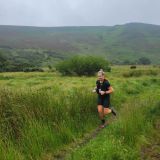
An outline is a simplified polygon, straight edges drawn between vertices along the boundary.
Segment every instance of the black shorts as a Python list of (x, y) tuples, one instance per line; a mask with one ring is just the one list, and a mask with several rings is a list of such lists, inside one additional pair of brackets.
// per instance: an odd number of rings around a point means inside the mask
[(110, 106), (110, 97), (98, 97), (97, 104), (97, 105), (101, 105), (105, 108), (109, 108)]

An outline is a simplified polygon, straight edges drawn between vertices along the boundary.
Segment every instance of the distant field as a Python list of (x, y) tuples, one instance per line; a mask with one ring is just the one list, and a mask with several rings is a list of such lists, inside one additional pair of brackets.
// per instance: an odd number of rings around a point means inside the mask
[[(66, 77), (61, 76), (60, 73), (54, 72), (31, 72), (27, 73), (23, 72), (3, 72), (5, 73), (0, 73), (0, 84), (1, 86), (14, 87), (12, 88), (31, 87), (42, 88), (46, 86), (65, 86), (61, 88), (65, 88), (69, 87), (69, 89), (73, 86), (86, 86), (93, 87), (95, 83), (96, 76), (95, 74), (95, 77), (84, 77), (86, 76), (78, 77), (70, 77), (64, 76)], [(160, 69), (157, 65), (157, 67), (149, 66), (137, 66), (137, 69), (130, 69), (130, 65), (123, 66), (119, 65), (121, 66), (114, 66), (112, 67), (112, 71), (106, 73), (106, 78), (107, 76), (109, 80), (116, 80), (114, 81), (121, 79), (123, 82), (126, 73), (127, 74), (131, 74), (129, 73), (135, 72), (136, 73), (140, 71), (140, 75), (136, 75), (135, 74), (134, 79), (142, 79), (145, 77), (153, 77), (157, 75), (156, 77), (158, 77), (160, 70)], [(151, 73), (145, 73), (149, 71), (153, 72)], [(86, 83), (81, 83), (84, 82)]]
[[(77, 139), (82, 139), (85, 134), (93, 130), (99, 125), (99, 121), (96, 106), (96, 95), (92, 93), (93, 86), (95, 88), (96, 75), (93, 77), (64, 77), (56, 72), (37, 72), (33, 73), (15, 72), (10, 72), (6, 73), (0, 73), (0, 155), (0, 159), (7, 160), (36, 160), (51, 160), (54, 156), (60, 150), (68, 146), (72, 143), (75, 143)], [(160, 104), (160, 88), (160, 68), (151, 66), (139, 66), (135, 69), (130, 69), (130, 66), (113, 66), (111, 72), (107, 72), (106, 74), (115, 91), (111, 97), (112, 99), (112, 105), (115, 107), (119, 114), (118, 118), (108, 127), (103, 130), (96, 138), (92, 140), (86, 145), (79, 148), (68, 154), (67, 159), (78, 160), (86, 160), (90, 159), (97, 160), (111, 160), (115, 159), (120, 160), (134, 160), (141, 159), (140, 155), (142, 146), (152, 142), (149, 137), (154, 137), (153, 134), (157, 135), (157, 128), (155, 128), (155, 123), (159, 123), (160, 119), (160, 114), (159, 110)], [(159, 142), (160, 141), (159, 137), (155, 136)]]

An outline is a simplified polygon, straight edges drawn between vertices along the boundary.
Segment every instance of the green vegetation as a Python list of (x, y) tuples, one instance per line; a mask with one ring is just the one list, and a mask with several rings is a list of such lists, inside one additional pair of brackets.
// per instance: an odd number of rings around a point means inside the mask
[(134, 23), (130, 23), (132, 24), (119, 25), (111, 27), (104, 26), (86, 27), (29, 27), (7, 26), (0, 26), (0, 71), (22, 71), (27, 68), (41, 68), (50, 66), (53, 67), (58, 62), (76, 55), (97, 55), (104, 56), (107, 60), (113, 64), (117, 64), (119, 65), (123, 64), (127, 65), (136, 64), (160, 64), (160, 43), (160, 26), (152, 25), (148, 24)]
[[(9, 160), (14, 159), (21, 160), (25, 160), (37, 159), (41, 160), (52, 159), (53, 155), (60, 150), (74, 142), (98, 126), (99, 122), (96, 106), (96, 95), (91, 92), (95, 84), (96, 77), (61, 77), (58, 73), (46, 72), (25, 73), (23, 72), (15, 73), (10, 72), (6, 73), (0, 73), (0, 159)], [(85, 146), (72, 153), (68, 158), (71, 159), (96, 159), (133, 159), (137, 160), (139, 157), (141, 145), (148, 142), (148, 137), (154, 129), (154, 120), (159, 118), (159, 101), (160, 91), (158, 86), (160, 85), (160, 72), (157, 68), (136, 66), (138, 69), (146, 72), (147, 74), (142, 74), (138, 77), (130, 76), (124, 78), (124, 73), (132, 71), (129, 67), (124, 67), (118, 66), (112, 68), (112, 72), (108, 72), (107, 75), (115, 91), (115, 92), (112, 96), (112, 103), (118, 111), (119, 115), (117, 119), (109, 126), (100, 133), (97, 138), (93, 140)], [(156, 71), (156, 74), (148, 74), (148, 70)]]
[(85, 56), (76, 56), (70, 59), (59, 63), (56, 67), (59, 72), (60, 72), (64, 75), (76, 75), (80, 76), (84, 75), (89, 76), (93, 75), (92, 76), (101, 68), (102, 68), (106, 71), (110, 71), (110, 68), (108, 63), (105, 59), (101, 57)]
[(151, 63), (150, 59), (149, 59), (145, 57), (141, 57), (141, 59), (140, 57), (138, 63), (143, 65), (147, 65), (151, 64)]
[[(1, 120), (0, 118), (1, 126), (1, 159), (7, 159), (8, 154), (10, 154), (17, 159), (21, 159), (22, 157), (25, 159), (38, 159), (42, 158), (43, 154), (50, 153), (54, 152), (61, 147), (73, 141), (77, 138), (83, 135), (83, 133), (91, 129), (95, 126), (96, 118), (96, 111), (94, 108), (94, 103), (95, 101), (90, 92), (86, 91), (84, 88), (76, 89), (76, 88), (69, 91), (64, 92), (61, 88), (55, 87), (46, 89), (45, 87), (39, 90), (30, 89), (28, 90), (13, 91), (5, 88), (1, 88)], [(10, 150), (10, 147), (13, 147), (13, 152), (8, 151), (3, 147), (8, 145), (7, 149)], [(21, 158), (16, 158), (20, 155)], [(83, 114), (87, 112), (89, 114)]]
[[(141, 95), (135, 99), (121, 105), (122, 109), (119, 112), (119, 117), (115, 122), (111, 124), (96, 137), (96, 139), (91, 140), (87, 145), (81, 148), (76, 150), (70, 155), (69, 155), (67, 159), (72, 160), (89, 160), (87, 159), (96, 160), (100, 159), (104, 160), (106, 159), (111, 160), (115, 159), (120, 160), (140, 160), (141, 150), (142, 145), (150, 143), (150, 137), (152, 137), (155, 131), (154, 125), (156, 120), (160, 118), (160, 111), (159, 113), (160, 106), (159, 95), (160, 97), (160, 92), (155, 89), (157, 94), (153, 94), (153, 92)], [(156, 85), (152, 85), (153, 88), (157, 87)], [(160, 139), (155, 139), (159, 141)], [(149, 95), (152, 93), (152, 96)]]
[(66, 57), (64, 56), (63, 58), (61, 54), (58, 54), (52, 51), (50, 51), (39, 49), (4, 49), (0, 48), (0, 72), (5, 72), (28, 71), (35, 71), (33, 70), (39, 71), (37, 70), (41, 71), (43, 67), (44, 68), (48, 68), (51, 69), (55, 64), (64, 58)]
[(142, 69), (136, 69), (138, 70), (133, 70), (124, 72), (123, 75), (125, 77), (139, 77), (144, 75), (153, 76), (157, 75), (159, 71), (159, 69), (153, 69), (155, 70), (151, 69), (146, 70)]

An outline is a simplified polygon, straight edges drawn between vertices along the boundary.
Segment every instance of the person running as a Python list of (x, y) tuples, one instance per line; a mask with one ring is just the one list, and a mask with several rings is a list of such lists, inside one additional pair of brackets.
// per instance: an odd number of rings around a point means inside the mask
[(108, 80), (106, 79), (105, 78), (105, 74), (101, 68), (99, 72), (98, 70), (98, 80), (96, 82), (96, 86), (94, 90), (93, 91), (93, 92), (97, 92), (98, 96), (97, 102), (97, 106), (100, 120), (101, 120), (101, 124), (100, 127), (103, 128), (104, 128), (106, 124), (105, 119), (105, 115), (110, 114), (108, 113), (112, 113), (115, 117), (116, 115), (116, 113), (114, 109), (112, 108), (110, 108), (110, 95), (113, 91), (113, 89)]

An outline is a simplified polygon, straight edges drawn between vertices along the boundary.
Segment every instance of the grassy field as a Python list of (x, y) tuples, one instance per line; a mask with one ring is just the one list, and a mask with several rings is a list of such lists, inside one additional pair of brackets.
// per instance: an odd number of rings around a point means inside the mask
[[(0, 159), (7, 160), (51, 160), (56, 152), (84, 137), (84, 135), (97, 127), (100, 123), (98, 117), (96, 106), (96, 95), (92, 93), (92, 90), (95, 85), (96, 77), (64, 77), (55, 72), (29, 73), (18, 72), (14, 73), (8, 72), (10, 73), (0, 73), (0, 131)], [(110, 73), (106, 74), (115, 91), (112, 95), (112, 105), (115, 107), (119, 114), (116, 121), (102, 131), (96, 138), (92, 140), (86, 145), (80, 148), (76, 149), (65, 158), (77, 160), (88, 159), (95, 160), (99, 159), (118, 160), (136, 160), (141, 158), (140, 155), (142, 145), (144, 145), (150, 142), (149, 136), (158, 133), (154, 126), (155, 123), (159, 123), (160, 109), (160, 88), (160, 68), (149, 66), (145, 67), (141, 66), (134, 70), (129, 69), (129, 66), (115, 66)]]

